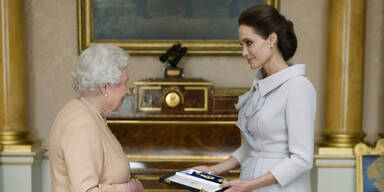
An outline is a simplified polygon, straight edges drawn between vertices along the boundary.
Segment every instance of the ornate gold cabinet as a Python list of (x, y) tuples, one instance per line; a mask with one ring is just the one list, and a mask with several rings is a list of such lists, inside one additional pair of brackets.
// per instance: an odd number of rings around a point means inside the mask
[[(237, 96), (244, 92), (244, 89), (215, 89), (210, 82), (200, 79), (150, 79), (136, 82), (135, 81), (134, 108), (130, 113), (123, 107), (121, 112), (111, 114), (108, 118), (109, 126), (118, 139), (131, 162), (132, 173), (140, 179), (144, 184), (146, 191), (169, 191), (178, 190), (157, 181), (159, 177), (180, 170), (203, 164), (212, 164), (224, 160), (235, 150), (240, 146), (241, 140), (239, 131), (235, 124), (237, 113), (233, 105), (237, 102)], [(238, 171), (233, 169), (226, 177), (237, 177)]]

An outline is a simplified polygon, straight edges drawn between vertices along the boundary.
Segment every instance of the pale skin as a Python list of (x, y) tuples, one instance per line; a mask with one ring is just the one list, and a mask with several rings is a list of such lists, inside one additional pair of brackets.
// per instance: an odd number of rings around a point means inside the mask
[[(113, 86), (108, 84), (104, 86), (100, 87), (99, 92), (95, 93), (91, 93), (80, 95), (85, 99), (97, 109), (103, 117), (107, 113), (120, 110), (122, 104), (125, 97), (131, 94), (127, 86), (128, 79), (127, 68), (125, 68), (122, 73), (119, 83)], [(126, 191), (133, 192), (141, 192), (144, 190), (141, 182), (136, 179), (132, 179), (125, 184)]]
[[(250, 68), (255, 70), (263, 67), (268, 76), (271, 75), (288, 67), (288, 65), (283, 58), (277, 46), (278, 41), (278, 37), (276, 33), (272, 33), (265, 39), (254, 31), (252, 27), (245, 25), (240, 25), (238, 30), (239, 40), (242, 47), (242, 54), (247, 60), (250, 66)], [(229, 188), (223, 192), (246, 192), (254, 190), (277, 183), (277, 181), (273, 175), (269, 171), (267, 174), (250, 180), (235, 180), (223, 183), (220, 187), (224, 188), (229, 186)], [(226, 160), (212, 166), (205, 166), (205, 165), (194, 167), (194, 169), (212, 173), (213, 174), (219, 175), (228, 171), (239, 167), (240, 165), (236, 158), (232, 156)]]

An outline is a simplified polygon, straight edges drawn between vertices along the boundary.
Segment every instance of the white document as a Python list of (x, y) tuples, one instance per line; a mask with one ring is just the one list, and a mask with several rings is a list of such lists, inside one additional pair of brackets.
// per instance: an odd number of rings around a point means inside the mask
[(215, 192), (220, 190), (223, 189), (219, 187), (220, 183), (218, 183), (218, 180), (223, 181), (223, 178), (218, 176), (212, 175), (199, 171), (191, 169), (188, 170), (179, 172), (178, 172), (174, 175), (168, 178), (170, 181), (188, 186), (197, 189), (203, 190), (209, 192)]

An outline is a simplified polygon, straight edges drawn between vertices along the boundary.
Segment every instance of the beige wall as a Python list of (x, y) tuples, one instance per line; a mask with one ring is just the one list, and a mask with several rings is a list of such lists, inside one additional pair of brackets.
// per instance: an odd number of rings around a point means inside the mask
[(378, 135), (384, 128), (384, 34), (383, 36), (384, 28), (384, 1), (380, 0), (367, 0), (366, 32), (365, 47), (365, 72), (364, 87), (363, 130), (367, 135), (366, 140), (370, 142), (376, 141), (378, 139)]
[[(35, 0), (24, 0), (25, 4), (28, 83), (28, 123), (32, 138), (43, 141), (44, 145), (48, 143), (49, 128), (57, 112), (70, 98), (75, 97), (75, 93), (71, 90), (71, 80), (69, 74), (75, 64), (77, 55), (77, 35), (76, 0), (69, 1)], [(313, 83), (318, 93), (318, 107), (316, 123), (316, 137), (318, 141), (324, 125), (325, 68), (326, 56), (327, 28), (327, 14), (328, 0), (281, 0), (281, 12), (295, 23), (295, 28), (299, 41), (297, 53), (292, 60), (295, 63), (306, 63), (308, 76)], [(384, 20), (383, 16), (384, 0), (367, 0), (366, 60), (364, 103), (364, 121), (363, 126), (369, 142), (374, 142), (379, 131), (384, 128), (384, 89), (382, 85), (384, 81), (383, 59), (383, 47), (384, 39), (382, 34)], [(213, 82), (215, 87), (248, 87), (253, 79), (254, 71), (250, 70), (246, 61), (241, 56), (203, 56), (187, 56), (181, 61), (184, 68), (186, 77), (200, 77)], [(129, 73), (131, 86), (133, 81), (150, 77), (162, 77), (161, 70), (163, 64), (159, 62), (156, 56), (133, 56)]]

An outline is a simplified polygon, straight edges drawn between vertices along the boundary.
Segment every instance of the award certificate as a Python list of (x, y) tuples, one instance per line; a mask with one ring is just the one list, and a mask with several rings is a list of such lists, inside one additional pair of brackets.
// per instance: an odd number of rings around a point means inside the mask
[(214, 175), (204, 172), (192, 169), (187, 169), (189, 170), (180, 171), (170, 175), (164, 176), (159, 179), (160, 181), (174, 186), (192, 191), (203, 192), (220, 192), (226, 190), (218, 186), (225, 181), (226, 181), (226, 179), (222, 177)]

